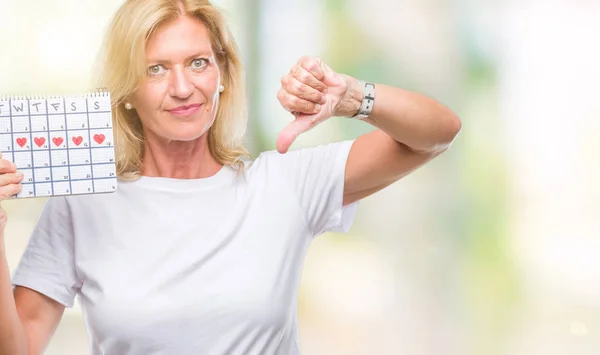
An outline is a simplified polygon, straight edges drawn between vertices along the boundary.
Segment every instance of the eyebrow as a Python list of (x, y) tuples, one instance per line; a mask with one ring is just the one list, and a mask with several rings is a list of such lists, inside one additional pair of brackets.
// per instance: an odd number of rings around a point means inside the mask
[[(194, 54), (190, 56), (185, 58), (185, 61), (189, 61), (196, 58), (203, 57), (210, 57), (214, 55), (214, 53), (210, 50), (201, 50), (203, 51), (199, 51)], [(171, 62), (170, 60), (166, 59), (162, 59), (151, 57), (149, 58), (148, 59), (148, 63), (166, 64), (170, 64)]]

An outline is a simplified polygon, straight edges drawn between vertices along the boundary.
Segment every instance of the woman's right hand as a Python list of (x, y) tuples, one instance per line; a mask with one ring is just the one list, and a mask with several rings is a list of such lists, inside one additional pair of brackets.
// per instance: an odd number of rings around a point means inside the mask
[[(0, 202), (6, 199), (10, 199), (21, 191), (22, 187), (21, 182), (23, 178), (23, 172), (17, 172), (15, 164), (7, 160), (2, 158), (2, 154), (0, 152)], [(7, 217), (5, 212), (0, 206), (0, 233), (3, 232), (7, 222)]]

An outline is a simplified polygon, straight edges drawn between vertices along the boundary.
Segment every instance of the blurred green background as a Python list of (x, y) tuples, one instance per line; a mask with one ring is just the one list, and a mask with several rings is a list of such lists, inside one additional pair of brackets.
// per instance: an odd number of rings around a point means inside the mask
[[(600, 352), (600, 224), (600, 168), (594, 153), (598, 151), (600, 101), (598, 95), (600, 51), (595, 34), (600, 32), (600, 0), (539, 2), (535, 1), (383, 0), (359, 1), (341, 0), (215, 0), (226, 13), (242, 51), (247, 70), (251, 106), (248, 145), (253, 155), (274, 148), (277, 133), (292, 119), (275, 100), (280, 79), (303, 54), (318, 56), (336, 70), (366, 80), (404, 87), (433, 97), (452, 108), (463, 119), (463, 130), (451, 150), (389, 188), (362, 201), (350, 235), (327, 234), (315, 239), (307, 257), (299, 302), (300, 332), (303, 354), (520, 355), (591, 355)], [(105, 27), (121, 0), (44, 0), (16, 1), (0, 0), (0, 95), (74, 93), (90, 90), (91, 71)], [(41, 199), (4, 202), (10, 218), (6, 241), (10, 268), (15, 268), (45, 200)], [(46, 354), (88, 354), (87, 339), (79, 308), (68, 310)], [(372, 129), (365, 123), (333, 118), (297, 140), (295, 148), (355, 137)]]

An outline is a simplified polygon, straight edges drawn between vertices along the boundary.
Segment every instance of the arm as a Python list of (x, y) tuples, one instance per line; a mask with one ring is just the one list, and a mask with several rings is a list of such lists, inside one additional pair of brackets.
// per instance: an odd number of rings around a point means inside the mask
[[(375, 84), (375, 101), (372, 113), (364, 120), (379, 129), (357, 138), (350, 152), (346, 167), (344, 197), (344, 204), (349, 204), (372, 194), (395, 182), (448, 149), (461, 129), (461, 121), (454, 113), (434, 100), (427, 97), (398, 88), (384, 85)], [(362, 89), (356, 79), (345, 76), (348, 86), (347, 97), (340, 106), (337, 115), (352, 116), (357, 112), (362, 100)]]
[(0, 355), (7, 355), (12, 354), (25, 355), (27, 352), (27, 342), (24, 328), (19, 318), (16, 307), (14, 298), (12, 292), (9, 269), (7, 263), (3, 239), (0, 244), (0, 335)]
[(27, 340), (27, 355), (33, 355), (43, 354), (56, 330), (64, 313), (65, 306), (46, 296), (31, 289), (19, 286), (15, 286), (14, 297), (18, 315), (24, 329)]
[(49, 298), (30, 289), (16, 286), (13, 293), (4, 247), (3, 236), (0, 234), (0, 315), (0, 355), (35, 355), (43, 353), (56, 329), (64, 311), (64, 306)]
[[(358, 138), (351, 149), (346, 165), (344, 195), (344, 204), (348, 204), (370, 195), (393, 183), (438, 155), (447, 149), (461, 129), (461, 121), (454, 113), (434, 100), (399, 88), (378, 84), (375, 90), (375, 102), (371, 114), (364, 120), (379, 129)], [(285, 128), (278, 137), (277, 146), (279, 152), (285, 153), (297, 135), (307, 131), (319, 123), (333, 116), (353, 117), (358, 111), (362, 101), (362, 89), (357, 80), (349, 76), (336, 73), (317, 58), (303, 57), (282, 79), (282, 87), (278, 93), (278, 99), (284, 108), (294, 114), (296, 119)]]

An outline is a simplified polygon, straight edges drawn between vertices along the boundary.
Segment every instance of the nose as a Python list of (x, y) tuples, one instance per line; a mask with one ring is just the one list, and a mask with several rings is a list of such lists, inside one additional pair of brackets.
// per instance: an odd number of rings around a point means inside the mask
[(171, 70), (172, 74), (170, 80), (171, 78), (170, 86), (171, 96), (176, 97), (181, 99), (185, 99), (189, 97), (193, 92), (193, 85), (189, 77), (187, 72), (183, 69), (179, 67), (176, 67)]

